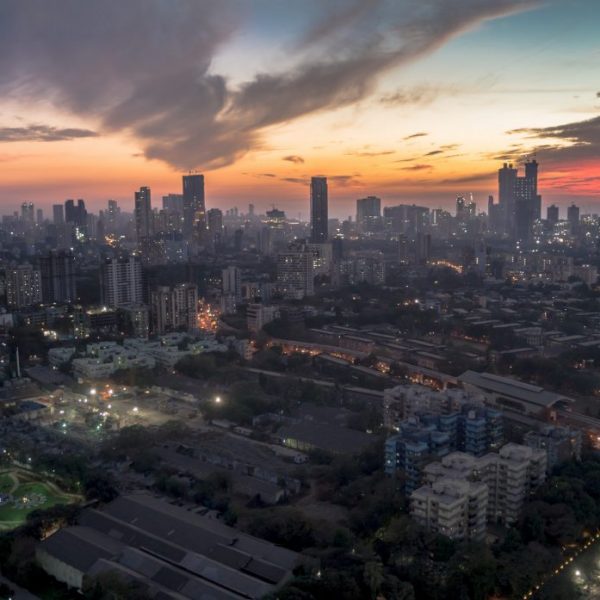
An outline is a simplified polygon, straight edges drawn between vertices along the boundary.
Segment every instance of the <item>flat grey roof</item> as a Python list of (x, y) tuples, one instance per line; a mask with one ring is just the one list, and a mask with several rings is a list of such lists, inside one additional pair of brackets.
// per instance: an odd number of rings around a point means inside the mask
[(335, 453), (346, 454), (352, 454), (360, 452), (375, 442), (375, 438), (366, 433), (337, 426), (314, 422), (305, 421), (296, 424), (282, 427), (277, 433), (280, 438), (287, 438), (297, 440), (308, 444), (315, 447)]

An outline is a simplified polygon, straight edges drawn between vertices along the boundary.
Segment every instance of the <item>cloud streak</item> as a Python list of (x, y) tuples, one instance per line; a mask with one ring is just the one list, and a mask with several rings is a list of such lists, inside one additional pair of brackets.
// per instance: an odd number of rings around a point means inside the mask
[(304, 164), (305, 161), (303, 157), (296, 155), (289, 155), (282, 158), (284, 159), (282, 160), (296, 164)]
[[(339, 0), (336, 10), (323, 14), (322, 4), (314, 4), (312, 24), (300, 35), (296, 63), (284, 71), (260, 72), (237, 87), (212, 69), (216, 55), (245, 25), (244, 13), (251, 7), (241, 0), (106, 0), (86, 3), (79, 0), (4, 0), (0, 5), (0, 94), (23, 102), (49, 100), (62, 110), (93, 121), (97, 131), (124, 134), (136, 140), (147, 158), (163, 160), (177, 169), (212, 169), (231, 164), (253, 149), (262, 148), (264, 130), (314, 113), (351, 105), (373, 94), (383, 74), (431, 52), (454, 37), (484, 21), (531, 7), (530, 0), (497, 0), (493, 3), (482, 0), (429, 0), (420, 4), (409, 0)], [(265, 17), (277, 0), (266, 0), (260, 5)]]
[(509, 131), (508, 133), (523, 135), (528, 139), (539, 140), (558, 140), (559, 143), (549, 144), (534, 144), (529, 153), (535, 153), (544, 159), (552, 161), (577, 161), (597, 159), (600, 155), (600, 116), (589, 119), (547, 127), (537, 128), (521, 128)]
[(72, 128), (58, 128), (51, 126), (50, 125), (30, 125), (23, 127), (0, 127), (0, 143), (5, 142), (26, 142), (30, 141), (39, 142), (49, 142), (64, 141), (83, 138), (96, 137), (98, 134), (94, 131), (86, 129)]

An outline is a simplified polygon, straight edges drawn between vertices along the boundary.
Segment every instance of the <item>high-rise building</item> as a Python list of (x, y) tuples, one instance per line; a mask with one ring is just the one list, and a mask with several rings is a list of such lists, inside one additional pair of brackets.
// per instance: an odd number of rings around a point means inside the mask
[(42, 302), (41, 277), (39, 269), (35, 268), (30, 264), (23, 264), (6, 270), (6, 299), (8, 307), (19, 309), (28, 307)]
[(56, 225), (60, 225), (65, 222), (64, 215), (64, 208), (62, 204), (53, 204), (53, 223)]
[(356, 221), (360, 230), (364, 232), (371, 232), (377, 230), (381, 223), (381, 199), (374, 196), (370, 196), (368, 197), (357, 200), (356, 209)]
[(582, 433), (580, 430), (550, 425), (544, 425), (537, 431), (531, 431), (525, 434), (523, 441), (524, 445), (537, 450), (545, 450), (547, 455), (547, 469), (549, 472), (556, 466), (568, 460), (580, 460), (582, 447)]
[(110, 307), (119, 307), (126, 304), (140, 304), (143, 300), (142, 267), (139, 257), (127, 256), (122, 257), (106, 259), (101, 266), (101, 296), (103, 304)]
[(458, 196), (456, 200), (456, 218), (459, 222), (463, 222), (467, 220), (466, 217), (466, 201), (464, 196)]
[(117, 314), (121, 330), (125, 330), (126, 335), (139, 338), (147, 338), (149, 334), (149, 309), (147, 305), (141, 304), (130, 304), (119, 307)]
[(314, 295), (314, 257), (312, 252), (307, 249), (298, 249), (279, 253), (277, 259), (277, 287), (286, 297), (300, 299), (305, 297)]
[(328, 237), (328, 192), (327, 179), (324, 177), (312, 177), (310, 188), (310, 210), (311, 220), (310, 218), (311, 232), (310, 241), (314, 243), (323, 243), (327, 241)]
[(559, 207), (553, 204), (547, 207), (547, 221), (552, 225), (558, 223), (559, 219)]
[(135, 216), (136, 233), (138, 244), (150, 238), (152, 234), (152, 217), (153, 219), (151, 204), (151, 191), (149, 187), (141, 187), (139, 191), (135, 192), (135, 206), (134, 210)]
[(205, 198), (204, 175), (198, 174), (189, 174), (182, 177), (183, 185), (183, 210), (184, 224), (183, 231), (186, 238), (190, 238), (194, 236), (201, 237), (206, 226), (205, 207)]
[(504, 232), (513, 238), (524, 241), (529, 241), (532, 235), (534, 221), (541, 219), (541, 197), (538, 193), (538, 162), (534, 159), (525, 163), (525, 176), (518, 176), (518, 170), (511, 164), (504, 163), (503, 167), (498, 172), (499, 204), (504, 220)]
[(383, 214), (384, 226), (389, 231), (396, 234), (404, 234), (413, 237), (424, 230), (429, 220), (429, 208), (415, 205), (396, 205), (398, 206), (384, 207)]
[(525, 177), (518, 176), (515, 180), (515, 227), (514, 234), (517, 239), (526, 241), (530, 240), (533, 230), (533, 223), (541, 218), (541, 197), (537, 192), (538, 164), (535, 159), (525, 163)]
[(105, 229), (106, 233), (115, 233), (119, 225), (120, 209), (116, 200), (108, 200), (108, 207), (105, 214)]
[(30, 226), (34, 224), (34, 203), (22, 203), (21, 208), (21, 219), (26, 225)]
[(155, 334), (162, 334), (170, 331), (183, 330), (190, 331), (198, 328), (198, 294), (197, 287), (191, 283), (184, 283), (172, 287), (164, 286), (157, 287), (151, 294), (152, 329)]
[(40, 257), (39, 264), (41, 276), (41, 282), (42, 296), (44, 303), (72, 303), (76, 301), (75, 267), (73, 254), (71, 252), (54, 250), (47, 255)]
[(580, 215), (580, 211), (579, 207), (573, 204), (567, 208), (567, 219), (572, 231), (574, 231), (579, 227)]
[(236, 300), (241, 299), (242, 294), (241, 271), (242, 270), (235, 266), (229, 266), (222, 270), (222, 291), (223, 295), (234, 296)]
[(79, 239), (86, 234), (87, 224), (87, 211), (85, 207), (85, 203), (83, 199), (78, 199), (76, 205), (73, 199), (68, 199), (65, 203), (65, 222), (70, 223), (74, 225), (74, 235), (76, 239)]
[(221, 210), (217, 208), (210, 208), (207, 213), (207, 221), (209, 234), (211, 243), (216, 247), (221, 245), (223, 238), (223, 214)]
[(162, 205), (164, 210), (171, 212), (175, 212), (183, 215), (184, 209), (184, 202), (182, 194), (177, 194), (171, 193), (167, 195), (162, 197)]
[(43, 209), (39, 208), (36, 211), (36, 222), (38, 225), (42, 225), (44, 221)]

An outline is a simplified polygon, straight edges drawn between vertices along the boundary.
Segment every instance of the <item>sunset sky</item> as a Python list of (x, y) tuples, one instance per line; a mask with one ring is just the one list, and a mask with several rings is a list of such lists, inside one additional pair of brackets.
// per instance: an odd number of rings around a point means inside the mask
[(155, 207), (164, 193), (180, 191), (181, 174), (192, 168), (206, 174), (207, 206), (246, 208), (251, 201), (262, 211), (273, 203), (295, 216), (307, 217), (309, 176), (327, 175), (330, 183), (331, 213), (336, 216), (354, 215), (356, 198), (378, 194), (386, 205), (410, 201), (434, 207), (451, 207), (457, 194), (473, 193), (482, 209), (489, 194), (496, 194), (496, 170), (505, 159), (517, 162), (534, 151), (540, 164), (543, 204), (577, 202), (583, 209), (600, 211), (600, 1), (591, 0), (301, 0), (2, 0), (0, 7), (0, 201), (6, 214), (28, 200), (43, 208), (71, 197), (84, 199), (94, 210), (105, 206), (110, 197), (131, 208), (136, 187), (150, 185)]

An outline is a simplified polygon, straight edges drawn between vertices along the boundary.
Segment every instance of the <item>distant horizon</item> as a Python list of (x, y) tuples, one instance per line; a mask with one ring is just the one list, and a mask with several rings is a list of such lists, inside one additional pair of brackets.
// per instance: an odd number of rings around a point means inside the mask
[(147, 184), (157, 196), (179, 190), (180, 173), (194, 168), (207, 176), (207, 205), (223, 208), (254, 202), (261, 211), (273, 202), (291, 214), (308, 214), (306, 181), (312, 173), (329, 176), (332, 214), (347, 216), (355, 199), (375, 194), (388, 204), (406, 202), (448, 208), (456, 195), (473, 192), (480, 204), (491, 194), (496, 196), (495, 171), (503, 161), (517, 163), (534, 154), (540, 163), (540, 189), (546, 203), (569, 204), (573, 201), (592, 211), (600, 202), (600, 85), (597, 80), (599, 4), (595, 1), (457, 0), (449, 11), (447, 1), (340, 0), (326, 4), (313, 0), (300, 3), (224, 1), (163, 3), (158, 0), (94, 3), (59, 0), (37, 4), (34, 19), (23, 1), (5, 0), (0, 28), (0, 67), (5, 75), (0, 84), (0, 207), (9, 212), (26, 200), (45, 207), (70, 197), (83, 197), (95, 211), (111, 197), (128, 206), (137, 188)]

